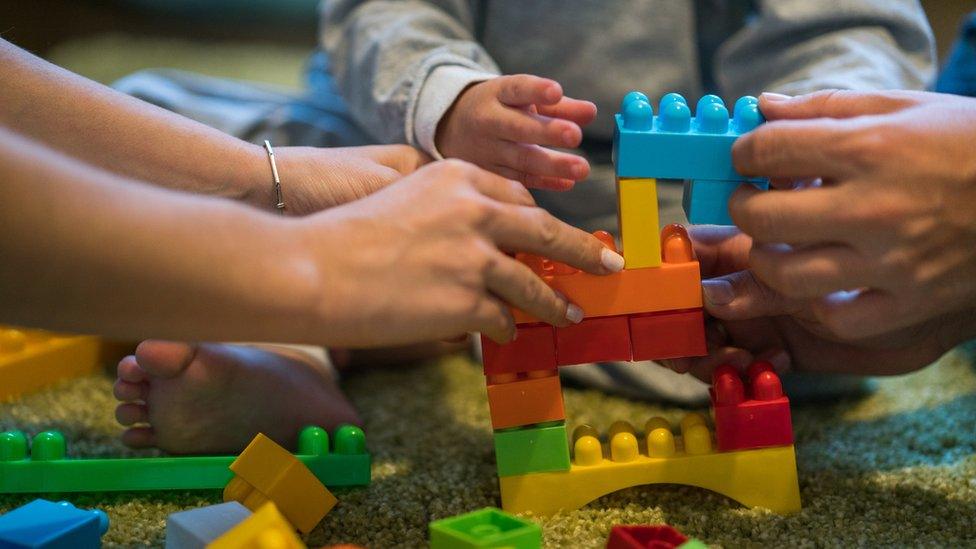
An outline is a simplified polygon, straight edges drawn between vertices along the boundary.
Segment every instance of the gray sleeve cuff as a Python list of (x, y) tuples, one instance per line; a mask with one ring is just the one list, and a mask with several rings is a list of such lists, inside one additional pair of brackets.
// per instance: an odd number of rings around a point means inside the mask
[(495, 78), (498, 74), (456, 65), (443, 65), (433, 70), (426, 79), (418, 96), (413, 125), (415, 143), (423, 150), (436, 159), (444, 158), (436, 148), (435, 139), (438, 123), (464, 89), (471, 84)]

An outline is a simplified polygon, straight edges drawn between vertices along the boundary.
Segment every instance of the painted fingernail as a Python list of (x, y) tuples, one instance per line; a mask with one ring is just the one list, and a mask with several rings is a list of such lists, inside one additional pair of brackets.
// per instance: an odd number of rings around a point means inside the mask
[(625, 260), (623, 256), (607, 248), (603, 248), (601, 251), (601, 262), (604, 268), (613, 273), (621, 271), (625, 265)]
[(791, 96), (777, 93), (769, 92), (763, 92), (760, 97), (766, 101), (777, 102), (787, 100), (792, 98)]
[(775, 371), (781, 374), (788, 372), (791, 368), (791, 360), (787, 352), (782, 349), (778, 349), (764, 358), (773, 365)]
[(702, 280), (703, 295), (707, 301), (714, 305), (727, 305), (734, 300), (734, 292), (731, 283), (725, 280), (717, 279)]
[(566, 316), (567, 320), (568, 320), (574, 324), (578, 324), (582, 321), (584, 317), (584, 313), (581, 308), (574, 304), (570, 303), (567, 308)]

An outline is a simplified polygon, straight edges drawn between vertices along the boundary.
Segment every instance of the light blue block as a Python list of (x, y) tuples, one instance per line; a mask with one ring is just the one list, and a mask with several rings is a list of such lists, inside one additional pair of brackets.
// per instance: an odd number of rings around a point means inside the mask
[[(728, 210), (728, 202), (731, 196), (743, 182), (739, 181), (694, 180), (685, 182), (682, 205), (690, 224), (734, 225)], [(761, 190), (768, 190), (769, 185), (768, 181), (749, 181), (757, 188)]]
[(615, 169), (617, 177), (743, 181), (747, 179), (734, 170), (731, 155), (732, 145), (737, 138), (765, 121), (758, 108), (758, 102), (755, 97), (745, 96), (736, 101), (734, 115), (730, 120), (728, 111), (721, 99), (713, 95), (706, 95), (699, 100), (694, 118), (685, 99), (677, 93), (666, 94), (660, 101), (658, 115), (654, 116), (653, 110), (646, 96), (639, 92), (630, 92), (623, 99), (620, 112), (615, 115), (615, 130), (613, 150)]
[(204, 549), (209, 544), (246, 519), (253, 513), (237, 501), (231, 501), (224, 503), (185, 511), (169, 515), (166, 527), (166, 549)]
[(98, 549), (101, 545), (101, 536), (107, 531), (109, 524), (108, 516), (100, 510), (81, 510), (66, 502), (56, 503), (41, 499), (37, 499), (0, 517), (0, 547), (5, 548), (58, 549)]

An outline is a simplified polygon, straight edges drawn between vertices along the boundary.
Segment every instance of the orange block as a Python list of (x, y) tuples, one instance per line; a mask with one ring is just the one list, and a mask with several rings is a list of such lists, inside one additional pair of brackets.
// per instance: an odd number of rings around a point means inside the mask
[[(571, 301), (581, 307), (588, 318), (658, 312), (663, 311), (702, 308), (700, 267), (693, 254), (691, 243), (684, 228), (679, 225), (671, 225), (664, 228), (661, 235), (663, 263), (658, 267), (627, 269), (614, 274), (603, 276), (585, 273), (561, 263), (526, 254), (519, 254), (518, 259), (533, 269), (549, 285), (563, 294)], [(535, 317), (517, 309), (512, 309), (516, 323), (540, 322)], [(594, 234), (610, 248), (614, 248), (612, 239), (608, 234), (599, 231)]]
[[(493, 429), (500, 429), (566, 419), (565, 415), (560, 381), (556, 370), (546, 372), (531, 372), (517, 376), (513, 375), (488, 376), (487, 392)], [(499, 383), (495, 381), (507, 381)]]

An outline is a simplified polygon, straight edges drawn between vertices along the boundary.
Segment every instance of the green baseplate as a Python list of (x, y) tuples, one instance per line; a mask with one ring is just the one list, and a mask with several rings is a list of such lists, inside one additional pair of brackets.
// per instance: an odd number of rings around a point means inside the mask
[[(28, 456), (27, 436), (21, 431), (0, 432), (0, 493), (49, 493), (221, 489), (230, 481), (233, 475), (228, 467), (238, 456), (214, 456), (78, 459), (67, 458), (65, 438), (58, 430), (41, 432), (33, 438)], [(360, 486), (370, 484), (371, 457), (365, 450), (364, 432), (356, 426), (345, 425), (336, 429), (331, 451), (329, 434), (320, 427), (308, 426), (300, 433), (297, 458), (305, 464), (322, 483), (329, 487)]]

